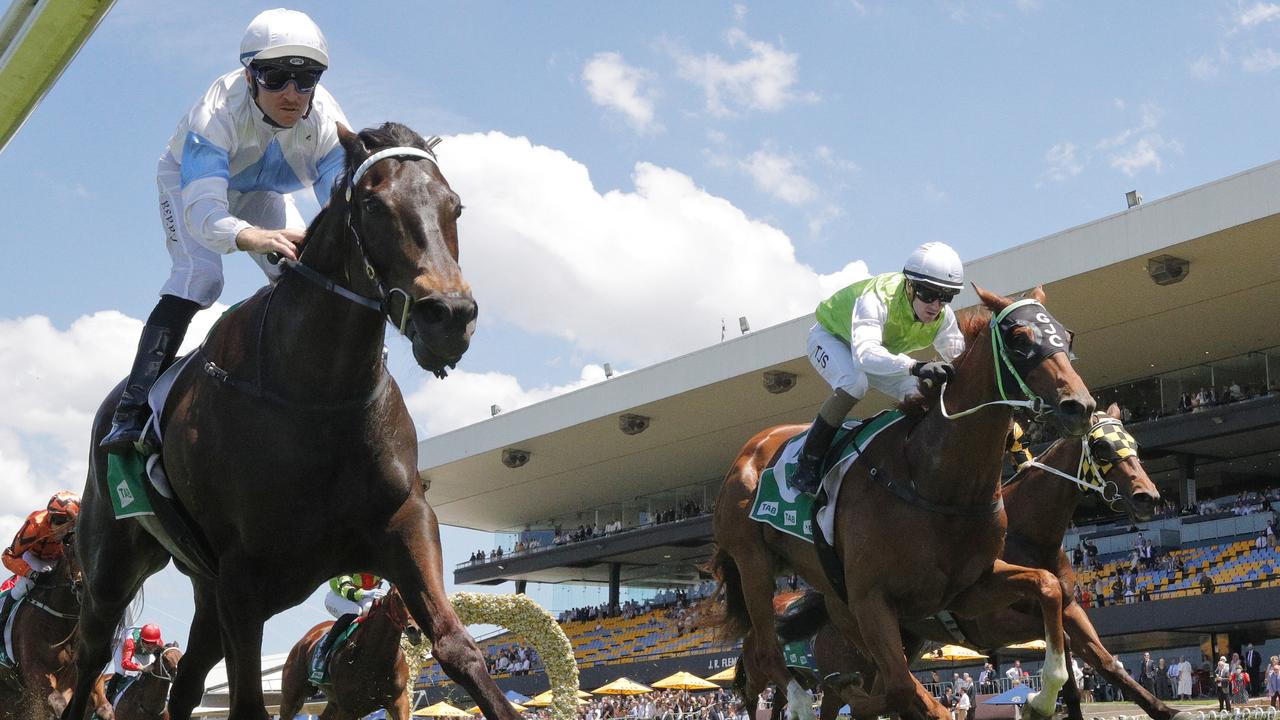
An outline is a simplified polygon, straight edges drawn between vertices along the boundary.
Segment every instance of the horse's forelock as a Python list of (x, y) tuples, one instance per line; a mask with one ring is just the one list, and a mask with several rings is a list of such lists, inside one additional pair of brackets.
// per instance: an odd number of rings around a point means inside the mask
[[(356, 134), (369, 154), (391, 147), (413, 147), (431, 152), (425, 139), (407, 126), (394, 122), (387, 122), (377, 127), (365, 128)], [(354, 173), (367, 156), (353, 157), (349, 151), (345, 157), (343, 175), (336, 184), (334, 198), (344, 192), (347, 184)]]

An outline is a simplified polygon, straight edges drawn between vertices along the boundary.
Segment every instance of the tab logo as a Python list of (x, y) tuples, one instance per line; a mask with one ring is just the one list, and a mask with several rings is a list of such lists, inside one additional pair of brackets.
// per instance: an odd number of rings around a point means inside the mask
[(126, 507), (134, 501), (134, 497), (128, 486), (126, 481), (122, 481), (116, 488), (118, 497), (120, 501), (121, 508)]
[(796, 525), (797, 520), (797, 514), (795, 510), (787, 510), (784, 514), (784, 524), (788, 526)]
[(767, 501), (760, 504), (758, 514), (760, 515), (777, 516), (779, 509), (779, 503), (771, 501)]
[(812, 522), (809, 520), (805, 520), (802, 526), (803, 530), (803, 534), (807, 536), (812, 536), (813, 533), (812, 528)]

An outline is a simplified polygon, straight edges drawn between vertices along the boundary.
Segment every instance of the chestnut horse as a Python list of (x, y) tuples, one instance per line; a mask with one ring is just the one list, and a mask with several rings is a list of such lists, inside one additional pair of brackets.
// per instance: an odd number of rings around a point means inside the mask
[[(1086, 443), (1058, 440), (1031, 464), (1024, 464), (1002, 489), (1009, 517), (1009, 530), (1003, 560), (1039, 567), (1056, 574), (1062, 584), (1065, 597), (1074, 597), (1076, 576), (1061, 543), (1081, 498), (1094, 491), (1110, 504), (1121, 501), (1134, 523), (1151, 519), (1160, 495), (1138, 458), (1132, 440), (1122, 428), (1119, 408), (1113, 403), (1105, 414), (1097, 413)], [(828, 622), (823, 601), (811, 593), (779, 613), (778, 635), (783, 642), (814, 637), (813, 655), (823, 682), (841, 684), (854, 675), (865, 686), (874, 685), (874, 667), (846, 645)], [(1101, 642), (1084, 608), (1073, 602), (1064, 609), (1064, 626), (1070, 648), (1130, 697), (1155, 720), (1168, 720), (1185, 715), (1157, 699), (1122, 670)], [(966, 644), (982, 651), (1036, 639), (1042, 625), (1036, 607), (1025, 603), (971, 619), (957, 619), (958, 629)], [(917, 657), (923, 640), (955, 644), (957, 638), (935, 621), (907, 623), (907, 657)], [(824, 696), (821, 718), (833, 720), (842, 702), (836, 692)], [(739, 666), (742, 686), (751, 686), (752, 667), (746, 657)], [(1083, 452), (1089, 463), (1080, 463)]]
[[(177, 565), (192, 578), (196, 605), (191, 630), (168, 703), (172, 720), (187, 720), (202, 696), (207, 672), (225, 653), (230, 693), (229, 717), (239, 720), (267, 720), (261, 681), (262, 624), (270, 617), (301, 602), (326, 580), (356, 566), (395, 582), (447, 674), (473, 696), (489, 720), (516, 720), (516, 715), (486, 670), (483, 656), (448, 602), (444, 586), (438, 524), (418, 476), (417, 436), (400, 389), (382, 360), (387, 321), (409, 339), (417, 364), (441, 377), (464, 355), (473, 332), (477, 308), (458, 263), (461, 202), (444, 177), (430, 143), (403, 125), (391, 123), (355, 134), (338, 127), (347, 166), (328, 203), (308, 228), (300, 261), (288, 264), (278, 281), (226, 313), (176, 378), (162, 415), (164, 464), (173, 495), (182, 503), (214, 563), (204, 572), (194, 559)], [(106, 488), (107, 456), (98, 448), (120, 390), (119, 385), (100, 406), (91, 437), (92, 451), (80, 518), (85, 586), (77, 659), (81, 679), (63, 720), (79, 720), (96, 672), (109, 660), (112, 634), (142, 582), (184, 551), (148, 515), (115, 521)]]
[[(151, 663), (146, 666), (135, 680), (128, 685), (120, 695), (114, 706), (114, 720), (168, 720), (169, 716), (166, 709), (169, 693), (183, 653), (174, 643), (166, 646)], [(109, 675), (104, 675), (99, 678), (96, 689), (105, 698), (104, 684)], [(110, 716), (100, 714), (101, 720), (112, 720)]]
[[(1001, 462), (1014, 404), (1048, 409), (1066, 434), (1079, 437), (1088, 429), (1095, 402), (1069, 362), (1069, 333), (1043, 308), (1044, 292), (1037, 287), (1029, 299), (1016, 301), (974, 287), (992, 317), (979, 313), (962, 318), (968, 347), (957, 361), (954, 380), (931, 392), (933, 407), (922, 415), (890, 425), (845, 475), (836, 503), (835, 549), (845, 581), (839, 590), (825, 571), (814, 545), (748, 518), (762, 471), (803, 425), (765, 429), (747, 443), (725, 479), (715, 508), (714, 531), (718, 546), (711, 563), (725, 607), (720, 623), (725, 636), (740, 637), (752, 630), (752, 667), (761, 668), (763, 679), (788, 693), (790, 713), (812, 719), (812, 698), (789, 675), (775, 633), (771, 600), (778, 571), (788, 566), (824, 595), (833, 621), (844, 637), (872, 661), (884, 683), (884, 694), (851, 693), (846, 699), (856, 717), (889, 714), (950, 720), (950, 712), (924, 689), (908, 669), (899, 625), (905, 620), (929, 617), (947, 608), (963, 616), (976, 616), (1024, 599), (1040, 602), (1047, 646), (1043, 693), (1029, 699), (1026, 710), (1035, 716), (1051, 716), (1058, 690), (1066, 680), (1060, 585), (1051, 573), (1000, 561), (1007, 522), (999, 491)], [(1007, 400), (1020, 389), (1027, 401)]]
[[(421, 640), (420, 630), (414, 625), (398, 589), (394, 587), (386, 596), (374, 602), (365, 616), (357, 621), (358, 629), (344, 645), (333, 652), (328, 666), (329, 684), (323, 688), (327, 701), (321, 720), (355, 720), (382, 708), (390, 720), (410, 720), (412, 685), (408, 666), (400, 645), (400, 637), (406, 634), (415, 645)], [(318, 688), (309, 681), (311, 657), (316, 645), (334, 623), (330, 621), (315, 625), (291, 649), (282, 672), (280, 720), (292, 720), (307, 700)]]
[[(51, 571), (40, 575), (20, 606), (10, 612), (15, 613), (12, 637), (15, 667), (0, 671), (7, 676), (0, 679), (0, 720), (26, 720), (37, 716), (42, 709), (46, 717), (55, 717), (62, 712), (69, 702), (75, 681), (76, 668), (73, 659), (79, 614), (82, 577), (75, 550), (73, 533), (63, 539), (63, 553)], [(100, 715), (111, 710), (105, 701), (95, 698), (91, 706)]]

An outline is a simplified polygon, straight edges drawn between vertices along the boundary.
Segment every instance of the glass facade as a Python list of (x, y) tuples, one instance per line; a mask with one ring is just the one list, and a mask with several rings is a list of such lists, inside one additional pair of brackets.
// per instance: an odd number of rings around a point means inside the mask
[(1280, 391), (1280, 348), (1269, 348), (1168, 372), (1150, 377), (1108, 387), (1094, 393), (1101, 409), (1114, 402), (1128, 410), (1133, 422), (1190, 411), (1214, 405), (1242, 400)]

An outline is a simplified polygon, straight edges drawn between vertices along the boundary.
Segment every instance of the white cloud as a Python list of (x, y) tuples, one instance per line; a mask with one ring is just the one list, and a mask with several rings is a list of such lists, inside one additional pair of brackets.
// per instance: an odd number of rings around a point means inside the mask
[(1124, 151), (1111, 155), (1109, 159), (1110, 166), (1130, 177), (1134, 176), (1139, 172), (1149, 168), (1159, 172), (1163, 170), (1163, 158), (1161, 153), (1166, 151), (1178, 153), (1182, 152), (1182, 145), (1176, 141), (1166, 141), (1160, 134), (1151, 134), (1143, 137)]
[(1280, 66), (1280, 55), (1274, 50), (1270, 48), (1263, 48), (1261, 49), (1256, 49), (1247, 56), (1241, 59), (1241, 68), (1247, 72), (1268, 72)]
[(1220, 51), (1215, 54), (1205, 54), (1195, 60), (1190, 66), (1190, 71), (1193, 77), (1200, 80), (1208, 80), (1217, 77), (1220, 71), (1223, 62), (1229, 59), (1225, 51)]
[[(142, 322), (115, 311), (105, 310), (78, 318), (65, 329), (58, 328), (45, 316), (0, 319), (0, 397), (5, 398), (5, 412), (0, 415), (0, 488), (0, 537), (11, 537), (26, 514), (44, 505), (52, 493), (60, 489), (82, 490), (86, 478), (92, 418), (107, 393), (129, 371)], [(183, 346), (188, 350), (198, 344), (225, 306), (220, 307), (198, 314)]]
[(795, 161), (791, 158), (764, 150), (757, 150), (740, 162), (740, 166), (748, 175), (759, 190), (791, 205), (800, 206), (811, 202), (819, 196), (818, 186), (797, 170)]
[(455, 136), (441, 146), (450, 181), (469, 208), (460, 225), (462, 264), (485, 316), (500, 317), (528, 332), (566, 339), (576, 348), (632, 367), (667, 358), (719, 341), (719, 318), (748, 315), (759, 328), (809, 313), (826, 292), (867, 272), (861, 261), (830, 275), (821, 275), (797, 261), (791, 240), (782, 231), (752, 218), (726, 200), (706, 192), (684, 173), (642, 162), (633, 168), (634, 189), (601, 191), (593, 186), (586, 167), (559, 151), (498, 133)]
[(1084, 168), (1084, 164), (1077, 156), (1077, 146), (1073, 143), (1066, 142), (1055, 144), (1045, 153), (1045, 160), (1048, 166), (1044, 175), (1048, 180), (1057, 182), (1080, 174)]
[(431, 378), (424, 381), (418, 389), (406, 396), (406, 402), (421, 436), (433, 436), (491, 417), (490, 406), (496, 404), (505, 412), (513, 410), (606, 380), (602, 365), (586, 365), (577, 381), (554, 387), (550, 385), (527, 389), (521, 387), (519, 379), (509, 374), (497, 372), (470, 372), (460, 369), (451, 372), (446, 380)]
[(1237, 22), (1240, 27), (1247, 28), (1256, 26), (1280, 18), (1280, 4), (1258, 2), (1253, 5), (1240, 11), (1237, 17)]
[(648, 132), (660, 129), (655, 120), (654, 98), (657, 92), (650, 86), (653, 79), (651, 72), (628, 65), (620, 54), (615, 52), (601, 52), (593, 56), (584, 67), (582, 75), (592, 100), (597, 104), (622, 114), (638, 132)]
[(739, 108), (775, 112), (798, 100), (813, 101), (817, 97), (811, 93), (797, 95), (794, 86), (797, 80), (798, 55), (784, 51), (769, 42), (754, 40), (739, 28), (732, 28), (726, 35), (731, 48), (744, 48), (750, 53), (748, 58), (735, 62), (729, 61), (714, 53), (696, 56), (674, 48), (671, 51), (678, 64), (678, 73), (681, 77), (702, 87), (705, 95), (707, 111), (715, 115), (729, 115)]
[(861, 170), (860, 166), (856, 163), (842, 158), (835, 154), (835, 150), (825, 145), (821, 145), (814, 149), (814, 156), (822, 163), (832, 168), (848, 172), (857, 172)]

